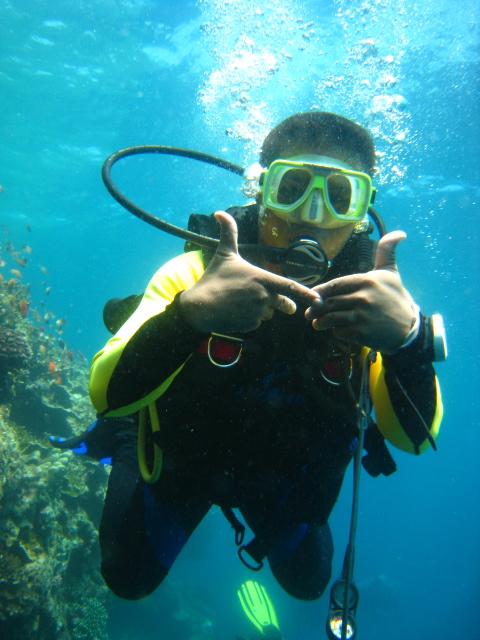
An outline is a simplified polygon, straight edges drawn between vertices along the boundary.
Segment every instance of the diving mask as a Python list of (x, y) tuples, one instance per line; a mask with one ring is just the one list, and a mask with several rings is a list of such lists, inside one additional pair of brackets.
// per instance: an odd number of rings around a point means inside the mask
[(303, 155), (285, 159), (275, 160), (263, 174), (260, 185), (264, 206), (272, 211), (279, 217), (293, 223), (309, 224), (322, 228), (334, 228), (361, 221), (367, 214), (368, 208), (373, 202), (376, 191), (368, 174), (354, 170), (338, 160), (324, 156), (312, 155)]

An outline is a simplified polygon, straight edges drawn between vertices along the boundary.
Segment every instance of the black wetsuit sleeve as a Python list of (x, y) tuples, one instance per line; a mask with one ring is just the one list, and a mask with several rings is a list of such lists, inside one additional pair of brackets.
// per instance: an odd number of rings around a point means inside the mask
[(147, 286), (140, 303), (118, 330), (95, 355), (91, 363), (89, 383), (90, 398), (98, 414), (115, 417), (133, 414), (160, 397), (169, 387), (180, 372), (201, 338), (180, 313), (179, 296), (182, 292), (194, 286), (204, 273), (204, 265), (200, 250), (180, 255), (165, 263), (153, 276)]
[(205, 337), (205, 335), (196, 331), (185, 320), (179, 310), (179, 294), (177, 294), (171, 304), (166, 307), (164, 311), (152, 317), (144, 323), (130, 339), (124, 349), (121, 357), (114, 370), (109, 382), (107, 391), (108, 411), (130, 404), (147, 395), (162, 384), (166, 379), (182, 365)]
[(435, 370), (431, 362), (431, 355), (423, 347), (425, 327), (425, 319), (422, 315), (418, 337), (409, 346), (392, 355), (382, 355), (382, 360), (385, 371), (385, 379), (391, 403), (404, 431), (418, 454), (420, 445), (429, 437), (437, 408), (438, 397)]

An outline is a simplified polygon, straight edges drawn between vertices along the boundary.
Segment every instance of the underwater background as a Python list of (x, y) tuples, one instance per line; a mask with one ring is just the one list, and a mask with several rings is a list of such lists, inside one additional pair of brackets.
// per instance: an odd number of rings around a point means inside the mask
[[(390, 478), (373, 479), (363, 474), (355, 576), (361, 594), (358, 615), (359, 638), (371, 640), (478, 638), (480, 583), (479, 417), (479, 237), (480, 163), (479, 10), (477, 1), (419, 0), (272, 0), (266, 4), (241, 0), (35, 0), (0, 1), (0, 637), (13, 640), (20, 637), (129, 640), (167, 638), (183, 640), (227, 640), (254, 634), (237, 601), (236, 590), (246, 578), (258, 578), (269, 590), (286, 640), (323, 639), (328, 597), (310, 604), (292, 600), (278, 587), (267, 569), (255, 577), (236, 559), (233, 532), (218, 510), (211, 511), (156, 594), (142, 601), (128, 604), (106, 593), (99, 575), (96, 531), (107, 474), (104, 468), (48, 449), (47, 436), (80, 432), (92, 418), (86, 390), (88, 362), (108, 337), (102, 322), (102, 305), (111, 297), (140, 293), (159, 265), (183, 250), (183, 243), (139, 221), (111, 200), (99, 174), (105, 157), (119, 148), (139, 144), (173, 145), (210, 153), (245, 166), (255, 161), (261, 139), (278, 121), (300, 110), (336, 111), (371, 129), (379, 152), (376, 206), (389, 229), (404, 229), (409, 237), (399, 248), (399, 266), (406, 285), (426, 313), (442, 312), (448, 329), (449, 359), (437, 366), (446, 413), (437, 450), (417, 459), (395, 451), (398, 472)], [(123, 161), (114, 171), (115, 180), (134, 202), (171, 222), (185, 227), (190, 212), (208, 212), (245, 202), (238, 176), (185, 158), (151, 156)], [(351, 490), (350, 473), (331, 520), (336, 546), (334, 577), (340, 573), (349, 522)]]

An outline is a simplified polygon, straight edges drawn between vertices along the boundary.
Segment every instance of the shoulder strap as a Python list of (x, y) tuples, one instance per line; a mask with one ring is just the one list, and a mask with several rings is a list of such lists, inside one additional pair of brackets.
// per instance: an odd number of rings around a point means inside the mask
[[(239, 237), (239, 243), (250, 244), (255, 244), (258, 239), (258, 207), (255, 203), (250, 205), (229, 207), (226, 211), (235, 218), (238, 227)], [(194, 213), (190, 215), (188, 223), (188, 230), (203, 235), (215, 238), (219, 238), (219, 226), (212, 214), (200, 214)], [(201, 247), (206, 265), (212, 257), (214, 250)], [(189, 251), (198, 250), (200, 247), (192, 241), (186, 241), (184, 248), (185, 251)]]

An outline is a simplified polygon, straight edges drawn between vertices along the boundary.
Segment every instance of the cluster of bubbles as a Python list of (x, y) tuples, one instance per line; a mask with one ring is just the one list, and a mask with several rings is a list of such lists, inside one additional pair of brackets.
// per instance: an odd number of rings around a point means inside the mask
[(362, 122), (371, 131), (376, 143), (378, 162), (377, 182), (395, 183), (404, 179), (407, 169), (405, 147), (415, 142), (407, 100), (403, 93), (405, 81), (403, 65), (410, 43), (410, 22), (405, 0), (393, 3), (388, 0), (372, 0), (355, 3), (344, 0), (335, 0), (336, 18), (341, 30), (342, 56), (330, 60), (329, 73), (318, 82), (315, 88), (318, 104), (328, 104), (330, 109)]
[[(443, 88), (432, 80), (453, 67), (459, 84), (467, 87), (472, 74), (472, 60), (478, 59), (478, 10), (472, 0), (467, 0), (461, 13), (447, 0), (417, 3), (406, 0), (332, 0), (328, 3), (319, 3), (314, 0), (272, 0), (268, 5), (252, 3), (247, 0), (197, 0), (202, 14), (203, 47), (209, 52), (209, 64), (198, 92), (198, 99), (206, 125), (213, 135), (220, 132), (241, 143), (246, 164), (256, 159), (261, 142), (270, 129), (281, 120), (295, 112), (313, 110), (332, 111), (353, 119), (369, 129), (373, 135), (377, 151), (377, 184), (394, 188), (416, 178), (407, 172), (411, 158), (428, 155), (428, 149), (439, 142), (427, 137), (435, 134), (430, 124), (442, 118), (445, 105)], [(423, 120), (419, 128), (412, 113)]]
[(207, 73), (198, 95), (199, 102), (203, 110), (207, 124), (215, 131), (222, 127), (229, 137), (241, 140), (244, 144), (245, 159), (255, 156), (263, 139), (271, 128), (296, 100), (300, 90), (299, 79), (291, 70), (293, 62), (307, 49), (309, 40), (313, 34), (313, 23), (305, 20), (297, 3), (291, 0), (272, 0), (266, 5), (256, 5), (245, 0), (199, 0), (204, 21), (203, 30), (206, 45), (215, 61), (215, 68)]
[(404, 0), (394, 4), (385, 0), (368, 0), (357, 3), (340, 0), (334, 1), (334, 12), (320, 16), (318, 6), (309, 13), (308, 7), (292, 0), (274, 0), (261, 8), (244, 0), (198, 0), (205, 20), (203, 31), (209, 49), (215, 60), (215, 68), (207, 73), (198, 95), (208, 125), (215, 129), (223, 126), (227, 134), (244, 142), (247, 156), (255, 153), (265, 135), (277, 121), (296, 111), (315, 109), (334, 111), (363, 123), (373, 132), (378, 148), (380, 170), (377, 180), (395, 182), (405, 176), (404, 146), (412, 141), (407, 101), (402, 92), (402, 61), (409, 43), (407, 13)]

